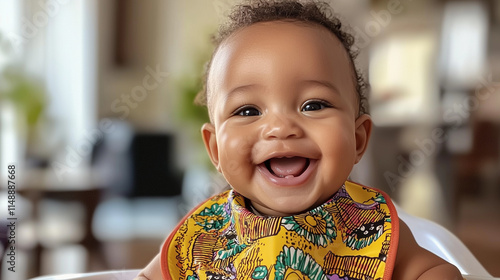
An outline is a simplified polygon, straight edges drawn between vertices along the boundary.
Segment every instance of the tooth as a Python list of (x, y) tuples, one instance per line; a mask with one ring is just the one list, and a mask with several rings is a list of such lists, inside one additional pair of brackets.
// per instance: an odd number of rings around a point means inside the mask
[(293, 178), (295, 176), (291, 175), (287, 175), (287, 176), (284, 177), (286, 178)]

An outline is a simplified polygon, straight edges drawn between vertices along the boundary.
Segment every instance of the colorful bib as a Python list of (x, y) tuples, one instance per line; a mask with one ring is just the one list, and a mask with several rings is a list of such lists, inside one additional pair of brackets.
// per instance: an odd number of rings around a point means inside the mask
[(350, 279), (391, 279), (398, 243), (398, 221), (395, 209), (387, 196), (379, 191), (347, 181), (329, 201), (305, 213), (287, 217), (264, 217), (255, 215), (245, 207), (245, 199), (234, 191), (227, 191), (208, 200), (197, 208), (181, 222), (165, 243), (161, 252), (162, 273), (165, 279), (275, 279), (345, 280)]

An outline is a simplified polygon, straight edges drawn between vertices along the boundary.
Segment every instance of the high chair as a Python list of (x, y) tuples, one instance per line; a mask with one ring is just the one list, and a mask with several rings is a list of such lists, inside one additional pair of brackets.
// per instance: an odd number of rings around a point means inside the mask
[[(453, 264), (460, 270), (466, 280), (500, 280), (500, 278), (496, 278), (490, 275), (469, 250), (458, 238), (445, 228), (433, 222), (409, 214), (396, 205), (399, 218), (403, 220), (410, 228), (418, 244), (424, 248)], [(30, 280), (65, 280), (69, 279), (80, 280), (128, 280), (132, 279), (139, 273), (139, 269), (130, 270), (108, 271), (87, 273), (46, 276), (37, 277)]]

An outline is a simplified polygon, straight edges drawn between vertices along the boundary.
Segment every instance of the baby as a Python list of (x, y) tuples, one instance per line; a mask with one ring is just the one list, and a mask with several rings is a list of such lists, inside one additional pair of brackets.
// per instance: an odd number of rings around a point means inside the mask
[(219, 31), (214, 52), (207, 70), (205, 85), (199, 99), (207, 105), (211, 122), (202, 126), (202, 136), (211, 161), (231, 186), (231, 190), (219, 194), (204, 202), (185, 217), (164, 243), (160, 252), (136, 279), (415, 279), (462, 279), (460, 272), (452, 265), (418, 246), (406, 224), (399, 219), (390, 198), (380, 191), (347, 181), (350, 172), (366, 150), (372, 126), (371, 120), (367, 112), (363, 80), (354, 67), (353, 38), (343, 30), (326, 3), (291, 1), (250, 1), (236, 7), (230, 16), (231, 22)]

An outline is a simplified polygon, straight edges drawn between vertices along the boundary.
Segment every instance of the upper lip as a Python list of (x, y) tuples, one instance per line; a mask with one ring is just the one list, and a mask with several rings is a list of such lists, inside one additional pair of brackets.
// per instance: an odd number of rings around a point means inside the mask
[(273, 151), (269, 153), (263, 158), (264, 159), (257, 161), (257, 165), (264, 163), (268, 160), (272, 159), (273, 158), (284, 158), (301, 157), (309, 159), (316, 159), (315, 157), (311, 157), (311, 155), (303, 152), (291, 151)]

